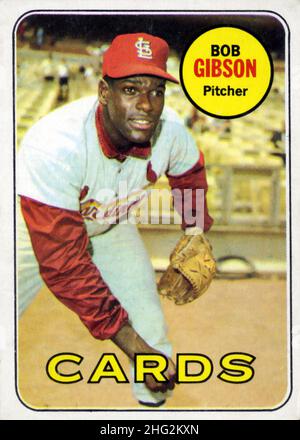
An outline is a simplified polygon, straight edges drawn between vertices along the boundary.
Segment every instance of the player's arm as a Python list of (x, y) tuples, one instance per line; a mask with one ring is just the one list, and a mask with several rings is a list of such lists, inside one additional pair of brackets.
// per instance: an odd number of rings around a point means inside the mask
[(32, 246), (39, 264), (41, 276), (50, 290), (60, 301), (77, 314), (95, 338), (100, 339), (108, 339), (120, 329), (128, 319), (127, 313), (121, 306), (117, 298), (113, 296), (103, 279), (98, 269), (93, 262), (88, 251), (89, 240), (84, 226), (82, 217), (79, 212), (50, 206), (31, 199), (27, 197), (21, 196), (21, 208), (31, 238)]
[[(132, 360), (134, 360), (136, 354), (157, 354), (162, 355), (162, 353), (148, 345), (132, 327), (128, 323), (119, 330), (117, 334), (112, 337), (112, 341)], [(154, 377), (151, 375), (146, 375), (145, 380), (145, 384), (151, 391), (156, 392), (164, 392), (173, 389), (175, 385), (176, 375), (176, 369), (175, 365), (169, 357), (167, 360), (168, 361), (167, 368), (164, 374), (167, 380), (166, 382), (159, 383), (155, 381)]]
[[(88, 245), (89, 241), (80, 212), (58, 208), (41, 203), (21, 195), (21, 209), (30, 234), (32, 244), (40, 269), (41, 275), (49, 289), (60, 301), (77, 314), (93, 336), (98, 339), (110, 339), (133, 361), (135, 354), (146, 353), (158, 353), (143, 340), (129, 324), (127, 313), (105, 283), (98, 269), (94, 264), (88, 251)], [(170, 359), (166, 375), (170, 380), (164, 384), (157, 384), (152, 377), (146, 377), (146, 385), (153, 391), (163, 391), (174, 387), (175, 367)]]
[(166, 130), (169, 136), (170, 148), (169, 162), (166, 174), (171, 188), (175, 210), (179, 213), (182, 219), (182, 229), (196, 226), (207, 232), (213, 224), (213, 220), (208, 211), (207, 200), (208, 182), (207, 184), (204, 156), (197, 146), (193, 137), (188, 130), (180, 120), (166, 118)]
[(208, 212), (206, 196), (208, 188), (203, 153), (199, 152), (191, 136), (183, 128), (178, 130), (178, 136), (173, 145), (169, 170), (167, 174), (173, 195), (174, 206), (181, 216), (183, 228), (186, 232), (179, 240), (170, 257), (170, 263), (167, 269), (160, 279), (158, 286), (159, 293), (168, 298), (174, 300), (175, 304), (185, 304), (194, 300), (204, 293), (208, 288), (216, 272), (216, 266), (211, 245), (203, 233), (208, 231), (212, 225), (213, 221)]
[(203, 153), (199, 152), (199, 158), (194, 165), (182, 173), (176, 175), (169, 173), (167, 175), (171, 189), (175, 208), (182, 216), (182, 228), (198, 226), (205, 232), (209, 230), (213, 223), (213, 219), (209, 214), (207, 202), (207, 195), (208, 187)]

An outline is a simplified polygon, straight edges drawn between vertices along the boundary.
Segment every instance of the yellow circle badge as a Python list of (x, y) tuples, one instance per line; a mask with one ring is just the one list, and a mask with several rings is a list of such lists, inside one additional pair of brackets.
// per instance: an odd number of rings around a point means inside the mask
[(199, 36), (187, 49), (181, 60), (180, 72), (181, 82), (185, 93), (192, 104), (205, 113), (218, 118), (234, 118), (242, 116), (252, 111), (260, 105), (266, 97), (270, 89), (273, 78), (273, 64), (270, 56), (260, 41), (250, 33), (239, 28), (226, 26), (212, 29)]

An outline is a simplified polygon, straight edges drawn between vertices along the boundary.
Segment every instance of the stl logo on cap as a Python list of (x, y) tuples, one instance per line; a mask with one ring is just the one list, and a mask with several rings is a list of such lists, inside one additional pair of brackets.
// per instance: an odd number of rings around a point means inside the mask
[(135, 46), (137, 49), (137, 55), (139, 58), (152, 59), (152, 52), (150, 42), (146, 40), (145, 41), (143, 37), (139, 37), (135, 44)]

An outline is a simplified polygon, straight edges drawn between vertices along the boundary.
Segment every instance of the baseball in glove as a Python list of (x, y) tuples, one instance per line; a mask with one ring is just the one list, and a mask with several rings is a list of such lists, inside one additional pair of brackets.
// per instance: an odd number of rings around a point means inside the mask
[(174, 301), (178, 305), (182, 305), (187, 303), (193, 301), (204, 293), (208, 288), (216, 272), (216, 264), (212, 252), (212, 248), (208, 240), (202, 233), (196, 235), (190, 234), (185, 234), (179, 241), (170, 256), (170, 263), (166, 271), (162, 276), (158, 284), (158, 290), (160, 294)]

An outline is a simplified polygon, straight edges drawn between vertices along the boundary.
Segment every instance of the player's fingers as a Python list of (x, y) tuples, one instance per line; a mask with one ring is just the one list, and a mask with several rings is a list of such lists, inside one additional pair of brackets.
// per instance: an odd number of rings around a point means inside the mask
[(155, 393), (161, 392), (163, 393), (167, 391), (168, 390), (172, 390), (175, 388), (176, 382), (176, 367), (172, 359), (168, 358), (168, 366), (167, 370), (164, 374), (164, 375), (167, 380), (162, 382), (157, 382), (154, 377), (153, 375), (146, 375), (145, 379), (145, 383), (148, 388), (151, 391)]
[(167, 386), (167, 389), (172, 390), (175, 388), (176, 382), (176, 374), (172, 374), (168, 376), (170, 377), (169, 378), (167, 384), (166, 382)]
[(173, 390), (175, 387), (175, 382), (173, 381), (168, 381), (167, 384), (167, 390)]
[(166, 391), (162, 391), (166, 389), (166, 388), (164, 385), (164, 383), (160, 383), (155, 380), (153, 376), (147, 375), (145, 381), (145, 383), (147, 387), (150, 391), (155, 393), (160, 392), (164, 392)]
[(146, 385), (150, 391), (154, 392), (155, 393), (161, 392), (164, 393), (168, 390), (174, 389), (175, 383), (172, 379), (170, 382), (170, 380), (163, 382), (159, 383), (152, 379), (151, 379), (147, 381), (146, 380)]

